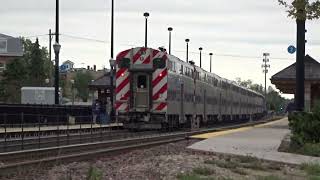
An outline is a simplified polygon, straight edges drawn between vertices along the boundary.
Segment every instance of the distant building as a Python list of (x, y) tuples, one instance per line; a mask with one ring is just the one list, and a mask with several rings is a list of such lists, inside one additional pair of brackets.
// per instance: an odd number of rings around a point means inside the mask
[(23, 56), (23, 46), (20, 38), (15, 38), (7, 35), (1, 34), (0, 35), (0, 73), (4, 71), (6, 67), (6, 65), (16, 58), (19, 57)]
[(74, 63), (72, 61), (68, 60), (64, 62), (63, 62), (61, 66), (60, 65), (60, 70), (61, 72), (65, 72), (72, 71), (74, 68)]

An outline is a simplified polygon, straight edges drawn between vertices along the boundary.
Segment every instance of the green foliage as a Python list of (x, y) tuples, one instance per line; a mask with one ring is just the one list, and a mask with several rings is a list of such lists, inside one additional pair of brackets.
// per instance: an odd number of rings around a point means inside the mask
[(74, 85), (77, 91), (77, 96), (83, 100), (85, 102), (87, 102), (89, 95), (89, 90), (88, 85), (91, 81), (92, 79), (92, 75), (88, 72), (77, 72), (75, 76), (75, 85)]
[(0, 83), (1, 84), (0, 89), (0, 101), (8, 102), (13, 103), (20, 103), (20, 96), (21, 92), (20, 91), (21, 87), (26, 86), (43, 86), (47, 78), (52, 80), (52, 74), (53, 64), (49, 59), (47, 50), (44, 48), (40, 48), (39, 42), (37, 39), (35, 43), (28, 39), (22, 39), (22, 43), (24, 47), (24, 55), (20, 58), (15, 59), (11, 63), (7, 64), (6, 69), (2, 75), (3, 78)]
[[(267, 102), (267, 106), (269, 110), (273, 110), (277, 112), (284, 112), (286, 106), (289, 102), (289, 100), (284, 98), (280, 96), (280, 94), (276, 91), (270, 86), (269, 86), (266, 97)], [(238, 85), (243, 87), (248, 88), (261, 94), (264, 94), (264, 87), (260, 84), (255, 84), (251, 81), (253, 80), (246, 80), (242, 81), (241, 78), (236, 78), (236, 82)]]
[(320, 1), (318, 0), (317, 0), (313, 2), (309, 2), (309, 0), (293, 0), (291, 4), (288, 4), (286, 1), (282, 0), (278, 0), (279, 3), (287, 8), (288, 16), (294, 18), (302, 20), (310, 19), (308, 20), (317, 19), (320, 17)]
[(298, 153), (310, 156), (315, 156), (320, 157), (320, 143), (312, 144), (314, 143), (307, 143), (305, 144), (301, 147), (298, 149), (297, 150)]
[(309, 113), (305, 112), (296, 112), (289, 115), (289, 126), (291, 130), (292, 136), (291, 138), (293, 146), (300, 147), (307, 143), (313, 143), (311, 144), (320, 143), (320, 135), (319, 131), (320, 127), (320, 113), (318, 112)]
[(102, 175), (103, 175), (101, 171), (97, 168), (91, 166), (89, 169), (89, 170), (87, 174), (87, 178), (85, 179), (90, 180), (102, 180)]

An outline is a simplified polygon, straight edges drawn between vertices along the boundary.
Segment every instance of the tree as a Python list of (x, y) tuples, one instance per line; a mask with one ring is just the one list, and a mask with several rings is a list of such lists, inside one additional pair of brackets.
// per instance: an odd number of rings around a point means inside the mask
[(306, 32), (305, 28), (305, 24), (306, 20), (318, 19), (320, 16), (320, 1), (318, 0), (310, 3), (309, 0), (295, 0), (290, 4), (283, 0), (278, 0), (279, 3), (287, 8), (288, 16), (296, 19), (297, 29), (297, 41), (296, 64), (296, 78), (295, 101), (295, 106), (297, 111), (304, 111), (304, 78), (305, 74), (304, 69), (305, 47), (305, 32)]
[(320, 18), (320, 1), (318, 0), (315, 1), (310, 3), (309, 0), (295, 0), (290, 4), (283, 0), (278, 0), (279, 3), (287, 8), (288, 16), (297, 19), (304, 20), (308, 19), (309, 20), (316, 19)]
[(24, 54), (21, 58), (17, 58), (7, 65), (6, 69), (2, 75), (3, 79), (1, 80), (0, 93), (0, 101), (10, 102), (12, 103), (16, 103), (20, 102), (20, 96), (21, 92), (20, 91), (21, 87), (26, 86), (43, 86), (47, 78), (52, 80), (53, 65), (48, 56), (48, 52), (46, 48), (40, 47), (38, 38), (35, 43), (28, 39), (21, 38), (24, 49)]
[(77, 91), (77, 97), (81, 98), (84, 102), (87, 102), (89, 95), (89, 90), (88, 85), (91, 81), (92, 79), (92, 75), (88, 72), (87, 71), (85, 72), (80, 71), (76, 73), (75, 78), (75, 83), (74, 85)]
[[(280, 96), (280, 94), (276, 91), (270, 86), (269, 85), (268, 90), (266, 97), (267, 102), (267, 107), (270, 111), (271, 110), (278, 112), (282, 112), (286, 109), (285, 108), (289, 102), (289, 100), (284, 98)], [(241, 81), (241, 79), (240, 78), (236, 78), (236, 83), (239, 85), (257, 92), (261, 94), (264, 94), (264, 87), (260, 84), (251, 83), (253, 82), (250, 80)]]

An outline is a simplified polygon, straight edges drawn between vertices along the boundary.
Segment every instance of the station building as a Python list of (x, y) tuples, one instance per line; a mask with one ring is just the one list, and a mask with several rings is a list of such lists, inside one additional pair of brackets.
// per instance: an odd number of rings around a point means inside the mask
[[(307, 54), (304, 59), (305, 65), (305, 109), (306, 111), (310, 111), (315, 104), (319, 101), (320, 101), (320, 63)], [(296, 71), (296, 63), (294, 63), (282, 70), (271, 77), (271, 83), (275, 85), (277, 89), (279, 89), (282, 93), (289, 94), (295, 94)]]

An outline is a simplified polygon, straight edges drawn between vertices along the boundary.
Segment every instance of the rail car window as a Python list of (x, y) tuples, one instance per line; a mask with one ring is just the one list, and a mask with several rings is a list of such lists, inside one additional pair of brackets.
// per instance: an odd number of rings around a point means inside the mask
[(120, 60), (118, 66), (119, 64), (119, 68), (129, 68), (130, 66), (130, 59), (128, 58), (124, 58)]
[(180, 69), (179, 73), (180, 71), (180, 74), (183, 74), (183, 65), (181, 63)]
[(137, 85), (139, 89), (145, 89), (147, 84), (147, 79), (145, 75), (139, 75), (138, 77), (138, 81)]
[(160, 58), (155, 58), (153, 61), (153, 67), (156, 69), (161, 69), (165, 68), (166, 64), (164, 59)]

